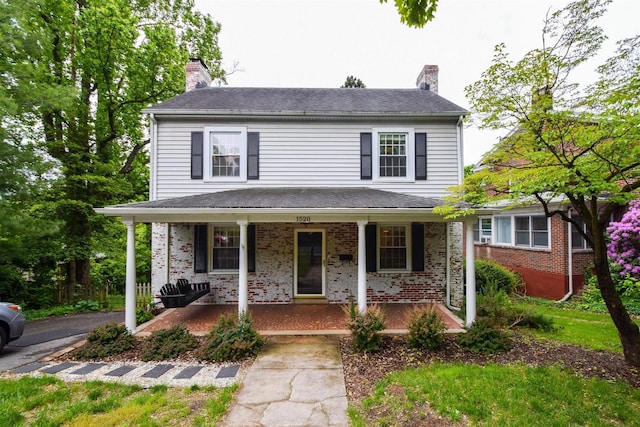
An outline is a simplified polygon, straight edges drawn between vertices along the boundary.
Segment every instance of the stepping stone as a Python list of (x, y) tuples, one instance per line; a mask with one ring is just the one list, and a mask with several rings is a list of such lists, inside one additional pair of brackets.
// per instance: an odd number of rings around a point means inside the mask
[(175, 376), (174, 375), (173, 379), (189, 379), (196, 375), (203, 367), (201, 366), (192, 366), (190, 367), (185, 368)]
[(232, 365), (230, 366), (221, 368), (216, 377), (218, 379), (227, 378), (231, 378), (235, 377), (238, 371), (240, 366), (238, 365)]
[(147, 372), (143, 375), (142, 376), (146, 378), (158, 378), (164, 374), (168, 371), (174, 368), (174, 365), (157, 365), (149, 371)]
[(102, 367), (106, 365), (106, 363), (88, 363), (88, 364), (74, 371), (70, 372), (70, 374), (81, 375), (85, 375), (95, 371)]
[(77, 363), (67, 362), (56, 365), (50, 366), (41, 370), (41, 372), (50, 374), (54, 374), (62, 371), (77, 365)]
[(111, 376), (120, 377), (130, 372), (136, 368), (134, 366), (124, 365), (109, 372), (104, 375), (108, 376)]
[(46, 363), (36, 362), (34, 362), (14, 369), (14, 370), (11, 371), (14, 373), (21, 374), (33, 372), (47, 365)]

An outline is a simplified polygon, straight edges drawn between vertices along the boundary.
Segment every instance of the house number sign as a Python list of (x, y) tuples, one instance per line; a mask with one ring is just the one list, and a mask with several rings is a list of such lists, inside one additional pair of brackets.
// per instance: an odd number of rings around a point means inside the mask
[(296, 221), (299, 223), (306, 223), (311, 222), (311, 217), (309, 216), (296, 216)]

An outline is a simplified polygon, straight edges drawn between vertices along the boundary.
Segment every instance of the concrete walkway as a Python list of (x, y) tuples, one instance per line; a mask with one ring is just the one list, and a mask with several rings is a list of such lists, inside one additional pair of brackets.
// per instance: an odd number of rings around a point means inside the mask
[(231, 427), (268, 426), (348, 426), (346, 391), (338, 337), (330, 336), (280, 336), (271, 338), (246, 375), (225, 418), (220, 424)]

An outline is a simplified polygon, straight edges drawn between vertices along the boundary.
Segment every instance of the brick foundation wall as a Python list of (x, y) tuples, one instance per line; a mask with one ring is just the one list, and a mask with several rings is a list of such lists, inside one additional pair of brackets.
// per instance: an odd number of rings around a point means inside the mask
[[(447, 239), (449, 243), (451, 296), (452, 304), (460, 307), (463, 297), (462, 274), (462, 230), (460, 224), (425, 223), (425, 272), (397, 273), (367, 273), (367, 288), (368, 300), (373, 303), (408, 303), (429, 302), (442, 303), (445, 299), (447, 274), (446, 269)], [(234, 304), (238, 303), (238, 274), (220, 274), (194, 273), (193, 262), (193, 226), (189, 224), (154, 224), (152, 250), (152, 281), (154, 292), (159, 292), (160, 287), (168, 281), (175, 282), (179, 277), (198, 282), (207, 281), (211, 283), (212, 293), (200, 299), (196, 303)], [(261, 223), (256, 225), (256, 272), (248, 275), (249, 303), (290, 303), (293, 298), (294, 229), (300, 228), (300, 224), (267, 224)], [(326, 229), (326, 297), (329, 302), (344, 304), (357, 297), (358, 268), (357, 263), (358, 229), (355, 223), (339, 223), (335, 224), (314, 224), (313, 228)], [(349, 261), (340, 260), (340, 254), (351, 254), (353, 259)]]

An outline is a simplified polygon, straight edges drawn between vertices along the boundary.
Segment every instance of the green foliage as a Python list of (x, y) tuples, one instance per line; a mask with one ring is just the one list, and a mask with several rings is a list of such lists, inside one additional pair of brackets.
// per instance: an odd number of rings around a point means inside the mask
[(199, 351), (198, 358), (209, 361), (234, 361), (257, 355), (265, 342), (254, 327), (252, 318), (248, 312), (244, 312), (239, 318), (233, 315), (221, 317), (218, 323), (207, 336), (204, 346)]
[(198, 345), (198, 341), (194, 335), (190, 333), (188, 329), (181, 325), (177, 325), (169, 329), (164, 329), (153, 331), (151, 335), (143, 340), (141, 359), (145, 361), (173, 359), (187, 352), (195, 349)]
[[(424, 27), (424, 25), (434, 19), (436, 8), (437, 10), (438, 0), (394, 0), (396, 8), (400, 17), (401, 22), (410, 27), (415, 27), (419, 28)], [(386, 3), (388, 0), (380, 0), (380, 3)]]
[(408, 331), (407, 343), (410, 348), (420, 349), (435, 350), (441, 346), (444, 340), (444, 333), (447, 329), (443, 320), (438, 314), (433, 306), (428, 309), (424, 309), (419, 307), (415, 307), (409, 312), (408, 317), (409, 321), (408, 326)]
[(356, 351), (360, 351), (364, 353), (370, 352), (378, 350), (382, 343), (382, 337), (379, 333), (385, 329), (385, 316), (383, 310), (377, 306), (370, 306), (364, 314), (360, 313), (356, 304), (352, 302), (343, 309), (348, 317), (347, 328), (352, 332), (353, 347)]
[(349, 75), (346, 79), (344, 84), (340, 87), (343, 88), (366, 88), (366, 86), (361, 79), (357, 78), (353, 75)]
[(489, 354), (494, 354), (506, 352), (511, 349), (511, 340), (507, 333), (499, 328), (488, 318), (478, 318), (465, 333), (458, 334), (457, 343), (463, 348), (474, 353)]
[(132, 348), (135, 340), (125, 326), (112, 323), (96, 328), (88, 334), (85, 345), (77, 350), (74, 355), (80, 359), (98, 359), (121, 353)]
[(92, 312), (99, 311), (101, 310), (101, 306), (99, 302), (91, 300), (81, 300), (76, 303), (74, 307), (75, 311), (80, 313), (85, 312)]
[[(635, 315), (640, 315), (640, 280), (634, 278), (627, 275), (623, 277), (616, 273), (617, 267), (612, 266), (613, 273), (612, 277), (614, 281), (616, 289), (620, 296), (621, 301), (629, 313)], [(607, 308), (602, 297), (598, 283), (597, 277), (591, 276), (587, 278), (586, 285), (578, 300), (577, 306), (582, 309), (598, 312), (606, 312)]]
[(485, 288), (489, 286), (494, 287), (498, 290), (503, 290), (508, 296), (512, 293), (523, 286), (522, 278), (517, 273), (512, 271), (495, 261), (482, 259), (475, 259), (476, 283), (476, 287), (478, 291), (482, 293)]

